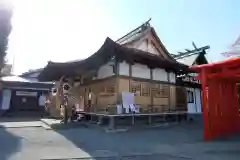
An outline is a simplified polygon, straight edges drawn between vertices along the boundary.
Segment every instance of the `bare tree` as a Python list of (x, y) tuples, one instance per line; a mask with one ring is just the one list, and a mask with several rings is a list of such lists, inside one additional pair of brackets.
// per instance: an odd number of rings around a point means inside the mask
[(8, 37), (10, 33), (12, 28), (11, 25), (12, 9), (9, 4), (8, 5), (6, 1), (5, 3), (0, 3), (0, 71), (3, 68), (6, 62), (6, 56), (7, 52), (6, 52), (8, 48)]

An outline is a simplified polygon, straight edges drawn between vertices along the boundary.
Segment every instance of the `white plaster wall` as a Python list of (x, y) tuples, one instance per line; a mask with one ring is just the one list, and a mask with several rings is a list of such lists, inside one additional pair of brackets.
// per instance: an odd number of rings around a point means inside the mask
[(153, 80), (162, 81), (166, 81), (167, 83), (168, 79), (168, 74), (164, 69), (156, 68), (155, 69), (154, 68), (152, 72), (153, 76)]
[(114, 62), (112, 61), (109, 62), (99, 68), (97, 75), (97, 77), (95, 78), (100, 79), (104, 78), (114, 75), (113, 71), (113, 67), (109, 65), (114, 65)]
[(189, 113), (202, 113), (201, 97), (201, 90), (197, 88), (187, 88), (186, 87), (187, 91), (192, 91), (193, 93), (194, 102), (193, 103), (189, 103), (187, 104), (188, 112)]
[(140, 50), (147, 51), (148, 51), (148, 44), (146, 40), (144, 42), (143, 40), (140, 44), (140, 46), (139, 44), (136, 48)]
[(149, 44), (148, 47), (148, 52), (152, 53), (153, 54), (159, 55), (159, 54), (156, 48), (151, 44)]
[[(170, 83), (175, 83), (176, 81), (176, 77), (175, 73), (170, 72), (170, 73), (167, 73), (164, 69), (158, 68), (154, 68), (152, 72), (153, 72), (153, 80), (159, 81), (163, 81), (168, 82), (168, 74), (169, 74)], [(135, 77), (149, 79), (151, 79), (150, 72), (150, 68), (148, 68), (148, 66), (140, 64), (134, 64), (132, 67), (132, 76)], [(126, 62), (124, 61), (120, 63), (119, 64), (119, 75), (129, 76), (129, 69), (130, 65)]]
[(202, 105), (201, 98), (202, 100), (201, 95), (201, 89), (199, 89), (195, 88), (196, 99), (196, 103), (197, 113), (202, 113)]
[(148, 68), (148, 66), (140, 64), (135, 64), (133, 65), (132, 66), (132, 76), (135, 77), (149, 79), (151, 78), (150, 73), (150, 68)]
[(175, 73), (171, 72), (167, 74), (169, 74), (169, 79), (170, 83), (176, 83), (176, 77)]
[(129, 64), (127, 62), (123, 61), (124, 62), (119, 63), (119, 75), (122, 75), (129, 76)]
[[(189, 113), (196, 113), (196, 107), (194, 102), (192, 103), (187, 103), (188, 114)], [(187, 91), (192, 91), (193, 93), (193, 99), (194, 97), (194, 88), (186, 88)], [(187, 95), (187, 102), (188, 100), (188, 93)], [(195, 100), (194, 99), (194, 101), (195, 101)]]

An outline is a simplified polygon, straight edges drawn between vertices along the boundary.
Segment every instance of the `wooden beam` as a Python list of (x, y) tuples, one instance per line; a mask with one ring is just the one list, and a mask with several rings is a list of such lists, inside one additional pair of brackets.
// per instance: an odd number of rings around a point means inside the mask
[[(211, 73), (206, 74), (207, 78), (207, 79), (218, 78), (222, 78), (220, 77), (225, 78), (234, 78), (234, 77), (236, 78), (240, 77), (240, 70), (232, 70), (227, 69), (223, 70), (221, 71), (223, 72)], [(193, 77), (197, 80), (201, 80), (201, 76), (200, 75), (198, 76)]]
[(240, 70), (224, 70), (224, 71), (216, 73), (212, 73), (207, 75), (207, 78), (214, 78), (229, 77), (230, 78), (235, 77), (239, 77), (240, 75)]

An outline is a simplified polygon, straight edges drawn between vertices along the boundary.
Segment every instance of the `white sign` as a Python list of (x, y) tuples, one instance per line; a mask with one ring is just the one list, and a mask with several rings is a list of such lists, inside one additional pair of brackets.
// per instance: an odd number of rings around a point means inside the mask
[(122, 98), (123, 108), (125, 109), (125, 113), (129, 113), (130, 109), (130, 105), (134, 104), (134, 93), (126, 92), (122, 92)]
[(16, 91), (16, 95), (19, 96), (32, 96), (33, 97), (37, 96), (37, 92), (33, 92), (23, 91)]
[(122, 100), (123, 104), (128, 104), (126, 105), (134, 104), (134, 93), (126, 92), (122, 92)]
[(190, 76), (186, 76), (182, 78), (182, 81), (187, 82), (197, 83), (200, 84), (200, 81), (195, 79), (195, 77)]
[(11, 93), (11, 91), (7, 89), (4, 89), (3, 92), (3, 96), (2, 105), (1, 109), (4, 110), (8, 110), (10, 107)]

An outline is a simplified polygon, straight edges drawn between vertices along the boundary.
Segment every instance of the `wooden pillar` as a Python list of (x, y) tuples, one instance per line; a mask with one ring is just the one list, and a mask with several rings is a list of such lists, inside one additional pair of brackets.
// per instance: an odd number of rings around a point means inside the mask
[(83, 76), (81, 76), (80, 79), (80, 85), (84, 84), (83, 83)]
[[(153, 83), (150, 83), (150, 90), (151, 104), (152, 108), (154, 106), (153, 97), (152, 91), (153, 85)], [(153, 68), (151, 68), (150, 71), (150, 79), (153, 80)]]
[(131, 92), (131, 88), (132, 74), (132, 67), (133, 63), (129, 63), (129, 78), (130, 76), (129, 81), (129, 92)]
[(113, 130), (114, 130), (116, 126), (115, 121), (115, 117), (114, 116), (110, 116), (109, 118), (109, 122), (108, 129)]
[(119, 75), (120, 69), (119, 60), (117, 57), (115, 60), (115, 68), (116, 82), (116, 92), (115, 90), (116, 94), (116, 102), (117, 104), (121, 102), (119, 102), (120, 100), (119, 84)]
[(206, 70), (203, 68), (200, 75), (201, 77), (202, 94), (202, 102), (203, 114), (204, 130), (204, 139), (206, 140), (210, 140), (211, 138), (210, 128), (209, 121), (209, 116), (208, 111), (209, 113), (208, 106), (209, 108), (208, 104), (206, 87), (207, 87), (207, 81), (206, 76), (207, 78)]
[[(171, 98), (170, 90), (170, 86), (168, 83), (168, 100), (169, 110), (170, 112), (172, 107), (171, 104), (171, 100), (170, 96)], [(167, 79), (169, 84), (170, 82), (170, 75), (169, 74), (171, 73), (167, 72)]]

